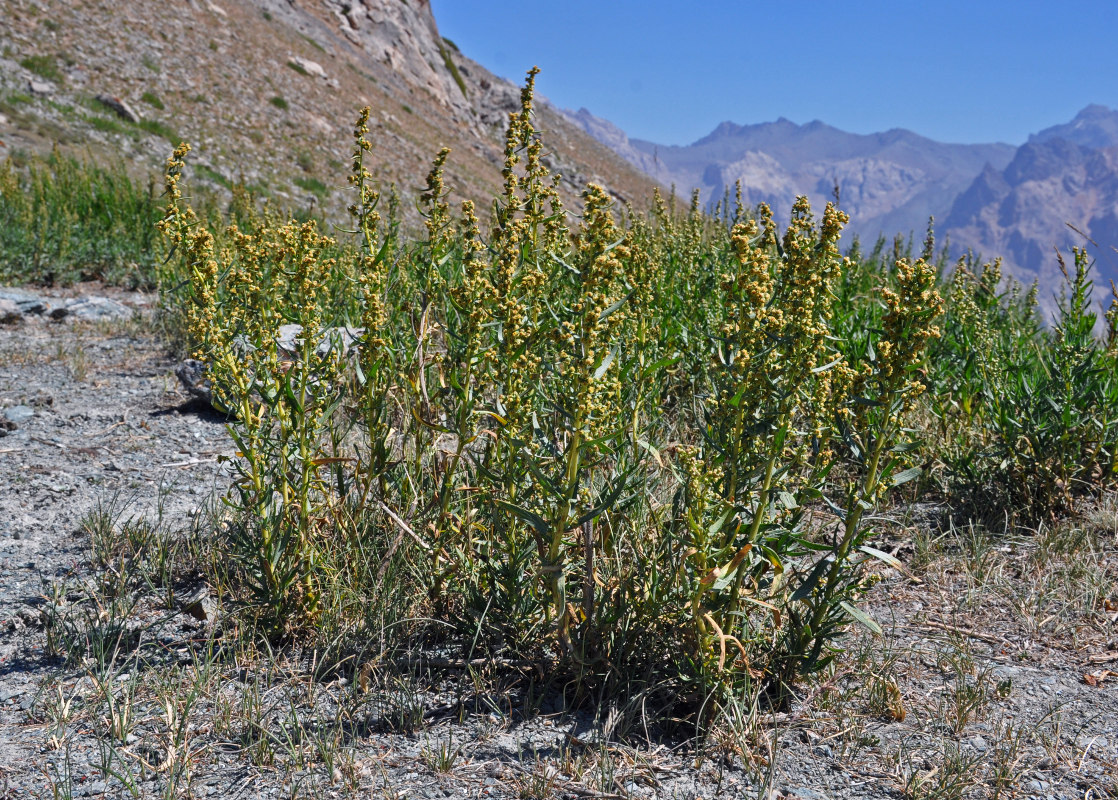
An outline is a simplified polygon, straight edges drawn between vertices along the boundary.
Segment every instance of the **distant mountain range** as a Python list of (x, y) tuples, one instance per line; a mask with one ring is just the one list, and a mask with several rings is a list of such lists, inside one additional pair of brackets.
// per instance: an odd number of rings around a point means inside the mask
[(1096, 241), (1097, 282), (1106, 287), (1118, 274), (1118, 174), (1118, 112), (1092, 104), (1068, 123), (1044, 129), (1019, 147), (1001, 143), (968, 145), (940, 143), (901, 129), (867, 135), (851, 134), (817, 121), (799, 125), (787, 120), (744, 126), (725, 121), (710, 134), (688, 146), (664, 146), (627, 137), (618, 127), (583, 110), (565, 113), (570, 120), (663, 185), (674, 185), (682, 195), (698, 188), (705, 204), (714, 204), (740, 181), (746, 203), (768, 202), (779, 216), (786, 215), (796, 196), (804, 193), (820, 208), (839, 189), (842, 205), (851, 217), (850, 231), (871, 242), (879, 235), (914, 234), (918, 242), (931, 215), (936, 216), (939, 241), (950, 240), (954, 256), (969, 249), (988, 257), (1002, 256), (1009, 271), (1026, 283), (1038, 278), (1048, 295), (1058, 290), (1060, 278), (1053, 248), (1065, 249), (1086, 240), (1067, 226), (1068, 222)]

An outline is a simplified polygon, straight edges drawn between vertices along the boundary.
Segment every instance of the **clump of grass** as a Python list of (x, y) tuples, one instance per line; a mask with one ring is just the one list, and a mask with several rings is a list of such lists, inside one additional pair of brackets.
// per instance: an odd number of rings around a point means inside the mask
[[(463, 96), (468, 98), (468, 91), (464, 80), (458, 68), (451, 55), (450, 48), (441, 43), (439, 49), (445, 65), (461, 92)], [(457, 52), (457, 47), (452, 48)], [(449, 41), (444, 39), (445, 42)]]
[(328, 187), (321, 181), (312, 177), (300, 176), (293, 179), (294, 184), (303, 189), (310, 192), (320, 198), (324, 198), (329, 192)]
[(165, 105), (161, 99), (154, 93), (150, 91), (145, 91), (141, 96), (141, 100), (154, 108), (158, 110), (165, 110)]
[(177, 133), (168, 125), (155, 119), (143, 119), (137, 124), (140, 129), (165, 139), (169, 143), (176, 144), (181, 140)]
[(19, 62), (22, 67), (39, 76), (60, 84), (63, 80), (63, 76), (58, 66), (56, 58), (51, 55), (44, 55), (38, 54), (24, 57)]
[(287, 110), (289, 106), (288, 102), (281, 96), (273, 96), (269, 101), (271, 105), (281, 110)]
[(300, 64), (292, 60), (290, 60), (285, 63), (289, 68), (302, 75), (309, 77), (309, 74), (305, 68)]

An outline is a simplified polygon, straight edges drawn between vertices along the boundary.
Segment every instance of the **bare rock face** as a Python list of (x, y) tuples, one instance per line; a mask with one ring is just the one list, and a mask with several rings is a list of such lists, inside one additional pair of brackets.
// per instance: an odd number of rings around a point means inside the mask
[(450, 56), (441, 37), (428, 0), (415, 0), (405, 3), (394, 0), (324, 0), (348, 38), (375, 59), (382, 62), (412, 85), (425, 88), (437, 102), (466, 116), (470, 113), (470, 102), (447, 66)]

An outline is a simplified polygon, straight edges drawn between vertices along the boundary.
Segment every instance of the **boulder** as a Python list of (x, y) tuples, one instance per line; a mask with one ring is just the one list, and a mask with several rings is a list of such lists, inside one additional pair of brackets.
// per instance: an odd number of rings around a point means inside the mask
[(291, 61), (309, 75), (325, 79), (327, 76), (323, 67), (316, 62), (302, 57), (292, 57)]
[(100, 94), (96, 96), (96, 100), (127, 121), (136, 124), (142, 121), (142, 117), (124, 100), (115, 96), (104, 94)]
[(47, 96), (52, 95), (55, 91), (54, 85), (48, 82), (33, 79), (28, 82), (28, 89), (32, 95), (41, 96)]
[(133, 309), (109, 298), (97, 296), (71, 298), (63, 301), (61, 305), (53, 306), (50, 311), (50, 316), (55, 319), (61, 319), (70, 316), (84, 320), (117, 320), (130, 319), (133, 314)]
[(45, 314), (49, 308), (47, 302), (40, 296), (24, 290), (12, 288), (0, 288), (0, 300), (9, 300), (17, 306), (21, 314)]

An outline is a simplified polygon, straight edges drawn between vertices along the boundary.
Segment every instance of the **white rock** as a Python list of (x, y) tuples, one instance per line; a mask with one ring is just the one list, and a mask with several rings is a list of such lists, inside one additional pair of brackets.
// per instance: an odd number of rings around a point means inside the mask
[(295, 57), (290, 60), (310, 75), (326, 79), (327, 75), (323, 67), (318, 63), (302, 57)]

